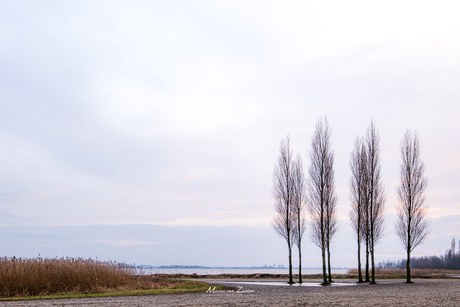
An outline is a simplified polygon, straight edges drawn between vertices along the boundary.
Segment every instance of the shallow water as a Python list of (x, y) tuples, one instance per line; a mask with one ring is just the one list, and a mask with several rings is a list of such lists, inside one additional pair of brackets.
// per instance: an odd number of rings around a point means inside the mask
[[(319, 283), (301, 283), (303, 284), (296, 283), (291, 285), (285, 282), (218, 282), (216, 283), (236, 284), (257, 285), (279, 286), (292, 286), (313, 287), (324, 287)], [(333, 283), (329, 286), (337, 287), (335, 286), (354, 286), (357, 284), (351, 283)]]
[[(238, 269), (220, 268), (222, 269), (210, 268), (205, 268), (207, 269), (199, 268), (194, 269), (188, 268), (152, 268), (150, 269), (146, 269), (140, 270), (139, 274), (148, 274), (146, 275), (155, 274), (192, 274), (196, 273), (198, 275), (209, 275), (232, 274), (288, 274), (289, 272), (287, 268), (279, 269), (254, 269), (250, 268)], [(315, 274), (321, 274), (323, 269), (302, 269), (302, 275)], [(348, 269), (332, 269), (332, 274), (347, 274)], [(292, 272), (295, 274), (298, 273), (298, 270)]]

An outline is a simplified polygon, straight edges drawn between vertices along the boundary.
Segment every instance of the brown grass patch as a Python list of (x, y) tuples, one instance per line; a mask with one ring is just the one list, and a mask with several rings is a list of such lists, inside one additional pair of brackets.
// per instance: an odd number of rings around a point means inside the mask
[(123, 263), (79, 258), (16, 258), (2, 257), (0, 261), (0, 297), (39, 296), (68, 293), (82, 293), (86, 294), (118, 291), (124, 292), (128, 291), (173, 288), (180, 282), (164, 276), (148, 276), (136, 275), (136, 270)]

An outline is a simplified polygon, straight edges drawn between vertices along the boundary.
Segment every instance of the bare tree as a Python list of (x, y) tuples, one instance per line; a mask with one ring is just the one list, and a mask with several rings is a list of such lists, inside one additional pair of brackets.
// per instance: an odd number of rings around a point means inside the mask
[(316, 125), (315, 132), (312, 138), (312, 148), (310, 152), (310, 156), (311, 164), (309, 170), (309, 179), (308, 183), (309, 197), (308, 207), (310, 214), (312, 231), (310, 235), (314, 243), (321, 249), (322, 253), (323, 285), (329, 284), (326, 272), (326, 253), (328, 253), (328, 263), (330, 263), (330, 257), (329, 246), (332, 237), (336, 230), (335, 210), (336, 200), (334, 191), (333, 154), (330, 147), (330, 130), (326, 118), (324, 122), (320, 119)]
[(295, 224), (294, 223), (293, 233), (294, 243), (297, 245), (299, 254), (299, 283), (302, 284), (302, 275), (301, 271), (302, 265), (302, 256), (301, 250), (302, 238), (306, 228), (306, 196), (305, 192), (306, 188), (306, 181), (305, 176), (303, 172), (302, 161), (299, 154), (293, 164), (293, 200), (293, 209)]
[(332, 283), (331, 264), (330, 245), (332, 241), (333, 236), (334, 236), (338, 229), (338, 225), (336, 213), (337, 199), (335, 194), (334, 183), (334, 173), (331, 164), (330, 167), (329, 177), (332, 177), (327, 179), (326, 201), (325, 205), (326, 209), (326, 243), (327, 255), (328, 277), (328, 281)]
[(375, 285), (375, 264), (374, 260), (375, 250), (375, 246), (383, 236), (384, 217), (383, 215), (385, 199), (383, 186), (381, 182), (380, 163), (380, 156), (379, 143), (380, 139), (376, 128), (372, 120), (368, 130), (366, 143), (367, 145), (367, 159), (368, 165), (367, 170), (368, 192), (368, 227), (369, 250), (371, 258), (372, 271), (371, 276), (371, 283)]
[(366, 239), (365, 232), (366, 234), (364, 222), (366, 218), (365, 212), (367, 204), (367, 154), (364, 141), (359, 138), (356, 139), (355, 145), (350, 157), (350, 168), (352, 172), (352, 176), (350, 181), (351, 205), (350, 218), (352, 227), (355, 231), (356, 235), (358, 248), (357, 252), (358, 260), (358, 282), (362, 283), (363, 281), (361, 269), (361, 241)]
[[(363, 232), (364, 230), (365, 250), (366, 259), (365, 266), (365, 282), (370, 282), (370, 277), (369, 273), (370, 265), (369, 267), (370, 249), (370, 211), (369, 204), (370, 206), (369, 197), (368, 170), (368, 166), (366, 163), (365, 191), (366, 194), (364, 195), (365, 209), (363, 213), (364, 215), (364, 225)], [(366, 161), (367, 163), (367, 148), (366, 150)]]
[(427, 210), (424, 193), (427, 186), (427, 181), (424, 175), (424, 171), (425, 167), (420, 158), (420, 148), (418, 134), (407, 130), (401, 143), (401, 155), (402, 161), (400, 173), (400, 184), (397, 190), (399, 198), (398, 213), (398, 219), (396, 223), (396, 232), (400, 239), (406, 251), (407, 255), (406, 267), (407, 277), (406, 282), (411, 284), (410, 267), (410, 255), (414, 248), (424, 241), (429, 233), (429, 223), (425, 218)]
[(273, 196), (275, 200), (275, 208), (276, 214), (273, 222), (273, 226), (277, 233), (286, 240), (288, 246), (289, 256), (289, 284), (293, 284), (292, 271), (292, 256), (293, 230), (295, 226), (293, 207), (294, 186), (292, 152), (289, 134), (284, 141), (283, 139), (280, 144), (280, 155), (274, 170), (273, 177), (274, 186), (273, 191)]

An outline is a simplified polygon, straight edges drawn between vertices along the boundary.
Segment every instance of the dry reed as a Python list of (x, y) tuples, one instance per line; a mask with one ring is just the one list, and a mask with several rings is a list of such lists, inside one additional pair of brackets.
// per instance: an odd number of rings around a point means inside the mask
[(173, 283), (166, 278), (150, 276), (140, 276), (136, 274), (136, 270), (123, 263), (79, 258), (28, 258), (4, 257), (0, 260), (0, 297), (26, 296), (45, 295), (63, 293), (97, 293), (113, 291), (145, 290), (166, 287)]

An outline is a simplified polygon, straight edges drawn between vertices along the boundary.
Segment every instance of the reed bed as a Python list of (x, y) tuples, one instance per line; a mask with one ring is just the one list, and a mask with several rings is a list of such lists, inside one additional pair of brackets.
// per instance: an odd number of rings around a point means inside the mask
[(123, 263), (80, 258), (29, 258), (1, 257), (0, 262), (0, 296), (5, 297), (45, 295), (67, 293), (98, 293), (116, 291), (144, 290), (168, 287), (174, 282), (165, 277), (145, 276), (138, 276), (136, 270)]

